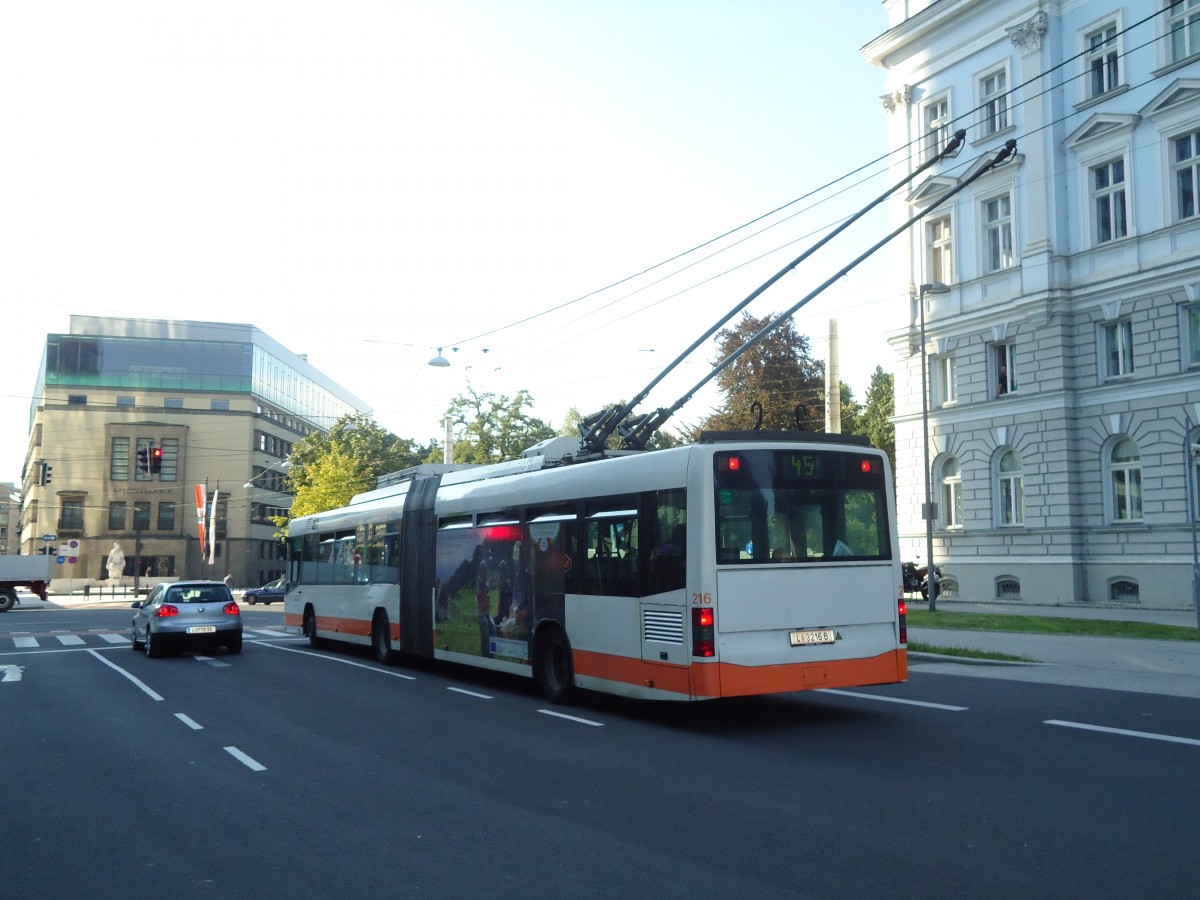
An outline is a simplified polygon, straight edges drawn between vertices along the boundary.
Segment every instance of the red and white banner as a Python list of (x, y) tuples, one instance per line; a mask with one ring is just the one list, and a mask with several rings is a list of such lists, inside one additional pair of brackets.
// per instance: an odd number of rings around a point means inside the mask
[(213, 495), (210, 508), (208, 531), (210, 536), (208, 562), (212, 566), (215, 562), (215, 548), (217, 533), (217, 506), (219, 489), (216, 489)]
[(200, 543), (201, 559), (203, 560), (207, 554), (206, 529), (205, 519), (206, 497), (206, 490), (204, 485), (195, 484), (195, 501), (198, 524), (198, 534)]

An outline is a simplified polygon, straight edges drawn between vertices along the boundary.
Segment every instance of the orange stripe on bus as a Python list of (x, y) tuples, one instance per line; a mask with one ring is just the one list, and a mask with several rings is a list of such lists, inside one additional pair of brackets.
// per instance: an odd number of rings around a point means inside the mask
[(581, 675), (702, 698), (712, 698), (788, 692), (822, 688), (849, 687), (900, 682), (907, 679), (907, 654), (902, 648), (869, 658), (750, 667), (716, 662), (708, 663), (696, 662), (688, 666), (667, 666), (636, 659), (575, 649), (573, 656), (575, 671)]

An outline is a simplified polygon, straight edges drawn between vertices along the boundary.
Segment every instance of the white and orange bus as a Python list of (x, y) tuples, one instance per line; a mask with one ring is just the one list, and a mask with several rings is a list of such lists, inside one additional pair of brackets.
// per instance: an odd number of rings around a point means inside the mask
[(356, 497), (344, 508), (297, 518), (291, 523), (286, 623), (316, 645), (332, 640), (370, 645), (381, 662), (399, 653), (478, 666), (535, 678), (548, 699), (566, 703), (577, 688), (641, 698), (690, 700), (898, 682), (907, 678), (906, 633), (892, 484), (886, 454), (848, 436), (800, 433), (714, 432), (687, 446), (570, 464), (552, 455), (565, 439), (547, 441), (517, 461), (482, 467), (422, 466), (382, 480), (384, 486)]

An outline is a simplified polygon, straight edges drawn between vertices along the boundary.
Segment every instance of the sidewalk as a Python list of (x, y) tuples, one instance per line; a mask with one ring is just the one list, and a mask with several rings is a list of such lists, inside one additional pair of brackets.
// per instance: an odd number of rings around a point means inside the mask
[[(909, 640), (937, 646), (975, 649), (1034, 659), (1037, 663), (1022, 664), (973, 661), (933, 654), (910, 653), (910, 672), (993, 678), (1200, 698), (1200, 641), (1177, 641), (1053, 635), (909, 627)], [(1158, 623), (1196, 629), (1196, 613), (1191, 610), (1151, 610), (1127, 607), (1036, 606), (939, 600), (937, 610), (1069, 617), (1085, 619)], [(919, 601), (911, 607), (921, 610), (926, 605)]]

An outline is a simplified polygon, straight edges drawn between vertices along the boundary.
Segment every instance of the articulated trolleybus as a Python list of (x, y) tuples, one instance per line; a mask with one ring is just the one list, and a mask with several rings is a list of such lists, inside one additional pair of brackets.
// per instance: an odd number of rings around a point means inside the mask
[(892, 484), (886, 454), (848, 436), (804, 433), (712, 432), (693, 445), (572, 463), (555, 454), (571, 439), (550, 439), (513, 462), (475, 467), (425, 465), (388, 477), (343, 508), (297, 518), (290, 525), (289, 581), (285, 601), (286, 624), (316, 645), (337, 641), (370, 645), (381, 662), (399, 653), (478, 666), (534, 678), (549, 699), (566, 703), (578, 688), (641, 698), (692, 700), (905, 681), (907, 676), (906, 631)]

